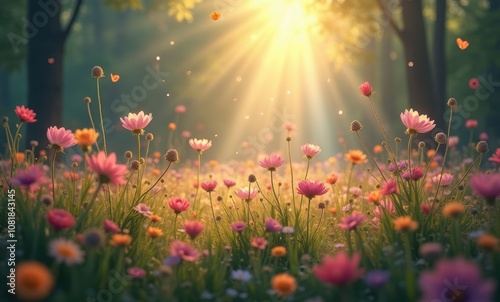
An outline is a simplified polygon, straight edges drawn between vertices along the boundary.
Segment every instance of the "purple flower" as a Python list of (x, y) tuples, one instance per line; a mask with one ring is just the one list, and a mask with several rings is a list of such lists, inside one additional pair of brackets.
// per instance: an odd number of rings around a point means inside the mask
[(365, 216), (362, 213), (358, 212), (353, 212), (351, 215), (343, 217), (342, 222), (338, 224), (339, 227), (344, 230), (348, 230), (349, 231), (354, 230), (366, 220)]
[(367, 285), (372, 288), (377, 289), (382, 288), (388, 281), (390, 277), (390, 272), (381, 270), (376, 270), (369, 272), (365, 275), (364, 280)]
[(233, 231), (240, 233), (246, 228), (246, 223), (242, 221), (238, 221), (236, 222), (232, 222), (230, 226)]
[(179, 265), (182, 259), (178, 256), (169, 256), (164, 260), (164, 264), (167, 266), (171, 267), (175, 267), (175, 266)]
[(278, 232), (281, 230), (282, 226), (277, 220), (267, 217), (265, 220), (265, 225), (266, 231), (271, 232)]
[(495, 199), (500, 195), (500, 173), (490, 174), (480, 173), (471, 177), (470, 181), (470, 185), (475, 192), (479, 195), (486, 199), (490, 203), (494, 203)]
[(33, 165), (25, 169), (26, 170), (21, 170), (17, 171), (16, 177), (10, 180), (13, 185), (22, 186), (29, 188), (29, 190), (35, 189), (38, 185), (46, 183), (49, 180), (45, 177), (43, 169), (42, 171), (39, 166)]
[(147, 216), (151, 214), (150, 207), (145, 204), (141, 203), (134, 207), (134, 208), (137, 212), (145, 216)]
[(474, 263), (461, 258), (456, 258), (449, 260), (441, 260), (436, 265), (435, 270), (421, 273), (419, 280), (419, 285), (423, 294), (420, 301), (424, 302), (431, 301), (450, 301), (473, 302), (482, 302), (493, 301), (493, 296), (495, 289), (495, 282), (491, 280), (482, 280), (479, 267)]

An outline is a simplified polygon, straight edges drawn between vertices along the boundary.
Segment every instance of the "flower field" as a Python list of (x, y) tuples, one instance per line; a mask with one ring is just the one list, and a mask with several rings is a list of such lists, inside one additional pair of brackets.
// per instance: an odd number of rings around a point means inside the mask
[[(353, 121), (350, 126), (351, 135), (359, 140), (340, 156), (333, 155), (325, 162), (317, 160), (321, 147), (294, 141), (295, 124), (283, 124), (287, 149), (247, 161), (216, 162), (211, 156), (211, 140), (191, 138), (188, 143), (191, 148), (180, 153), (176, 149), (154, 150), (149, 146), (157, 134), (147, 133), (147, 126), (153, 118), (165, 118), (138, 110), (121, 118), (121, 126), (130, 132), (129, 151), (118, 155), (107, 145), (101, 117), (90, 117), (91, 123), (73, 131), (55, 125), (47, 129), (48, 149), (31, 140), (31, 149), (22, 152), (21, 131), (25, 123), (36, 123), (36, 113), (22, 105), (2, 121), (9, 146), (1, 160), (1, 189), (0, 218), (2, 250), (0, 268), (5, 278), (2, 301), (341, 301), (382, 301), (483, 302), (500, 300), (500, 218), (498, 199), (500, 192), (500, 149), (489, 147), (485, 133), (476, 139), (477, 121), (468, 120), (466, 126), (471, 132), (471, 141), (463, 143), (451, 131), (435, 133), (431, 111), (425, 115), (409, 108), (400, 114), (400, 121), (407, 130), (397, 138), (388, 138), (375, 109), (371, 84), (363, 83), (359, 88), (360, 98), (374, 110), (371, 121)], [(363, 139), (363, 124), (380, 129), (380, 145), (368, 146)], [(460, 102), (450, 98), (448, 105), (451, 123)], [(290, 151), (301, 149), (303, 161), (292, 161)], [(91, 76), (98, 82), (104, 71), (96, 65)], [(65, 151), (71, 148), (78, 151), (68, 159)], [(432, 134), (432, 144), (419, 140)], [(182, 157), (196, 157), (197, 161), (184, 161)]]

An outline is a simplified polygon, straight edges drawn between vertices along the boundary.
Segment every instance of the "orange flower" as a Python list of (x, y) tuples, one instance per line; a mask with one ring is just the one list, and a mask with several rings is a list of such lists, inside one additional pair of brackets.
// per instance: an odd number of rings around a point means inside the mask
[(426, 191), (427, 190), (431, 190), (433, 188), (433, 184), (431, 183), (426, 183), (425, 186)]
[(335, 184), (338, 180), (339, 176), (333, 173), (331, 174), (326, 177), (326, 183), (331, 184)]
[(430, 168), (436, 168), (438, 166), (438, 162), (436, 161), (432, 161), (430, 165)]
[(15, 155), (16, 161), (18, 163), (20, 163), (24, 161), (25, 157), (25, 153), (21, 152), (17, 152)]
[(488, 234), (483, 234), (477, 238), (477, 242), (478, 246), (485, 250), (492, 251), (498, 251), (500, 248), (499, 242), (500, 244), (500, 242), (498, 238), (492, 235)]
[(431, 149), (427, 151), (427, 156), (428, 158), (432, 158), (434, 155), (435, 157), (436, 151), (433, 149)]
[(373, 203), (379, 203), (382, 198), (382, 194), (381, 194), (380, 190), (376, 190), (368, 193), (367, 197), (368, 201), (372, 202)]
[(409, 231), (413, 231), (417, 229), (419, 224), (415, 221), (409, 216), (402, 216), (404, 217), (399, 217), (394, 220), (394, 226), (396, 231), (402, 231), (400, 232)]
[(283, 273), (276, 275), (272, 278), (271, 282), (271, 286), (278, 296), (283, 297), (287, 297), (292, 295), (297, 289), (297, 284), (296, 279), (291, 275), (286, 273)]
[(46, 151), (44, 150), (40, 150), (39, 153), (40, 158), (41, 157), (46, 156)]
[(91, 147), (96, 141), (99, 135), (93, 128), (87, 129), (89, 128), (85, 128), (83, 129), (77, 129), (75, 132), (74, 137), (77, 143), (82, 149), (85, 152), (89, 152), (91, 148)]
[(464, 213), (465, 209), (465, 207), (461, 202), (455, 201), (451, 201), (446, 204), (443, 208), (442, 212), (445, 217), (451, 217), (455, 218), (459, 216)]
[(110, 242), (111, 245), (116, 246), (125, 246), (130, 245), (132, 241), (132, 237), (130, 235), (126, 234), (114, 234), (111, 239)]
[(168, 128), (173, 131), (174, 130), (176, 130), (176, 124), (174, 123), (169, 123)]
[(277, 246), (271, 249), (271, 255), (274, 257), (282, 257), (286, 255), (286, 248), (283, 246)]
[(79, 174), (75, 173), (76, 172), (65, 171), (64, 173), (64, 177), (67, 179), (74, 180), (78, 180), (80, 178)]
[(345, 154), (344, 159), (345, 157), (345, 160), (352, 163), (353, 164), (359, 164), (366, 163), (366, 155), (360, 150), (349, 150), (349, 152)]
[(158, 176), (159, 175), (161, 171), (158, 169), (154, 169), (153, 168), (152, 173), (154, 176)]
[(383, 152), (383, 147), (380, 145), (376, 145), (373, 147), (373, 151), (375, 154), (379, 154)]
[(163, 219), (160, 216), (152, 214), (149, 215), (150, 220), (154, 223), (161, 221)]
[(147, 234), (150, 238), (154, 239), (162, 236), (163, 234), (162, 230), (158, 228), (154, 227), (149, 227), (147, 230)]
[(337, 159), (334, 157), (329, 157), (327, 161), (330, 165), (333, 165), (337, 163)]
[(337, 213), (337, 209), (334, 207), (333, 207), (329, 209), (329, 212), (333, 214), (336, 214)]
[(153, 158), (155, 159), (159, 159), (161, 157), (161, 153), (159, 151), (155, 151), (153, 154)]
[(208, 164), (210, 167), (214, 167), (218, 165), (218, 162), (215, 160), (210, 160), (208, 163)]
[(16, 286), (16, 296), (21, 300), (41, 300), (47, 298), (51, 292), (54, 286), (54, 279), (52, 274), (46, 266), (36, 261), (24, 261), (17, 265), (15, 282)]

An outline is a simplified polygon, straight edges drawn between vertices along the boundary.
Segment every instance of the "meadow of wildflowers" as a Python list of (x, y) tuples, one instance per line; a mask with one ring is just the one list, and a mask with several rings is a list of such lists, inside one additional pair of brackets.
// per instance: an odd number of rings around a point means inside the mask
[[(500, 300), (500, 218), (498, 199), (500, 192), (500, 149), (491, 152), (485, 139), (460, 149), (456, 132), (434, 134), (435, 148), (419, 140), (436, 128), (430, 112), (426, 114), (409, 109), (401, 113), (400, 120), (407, 130), (397, 139), (388, 137), (373, 104), (372, 86), (364, 82), (358, 89), (372, 108), (382, 143), (369, 147), (364, 141), (361, 121), (352, 121), (350, 129), (359, 142), (341, 157), (332, 156), (326, 163), (316, 160), (322, 147), (310, 144), (297, 145), (291, 137), (283, 137), (289, 149), (244, 162), (219, 163), (210, 159), (211, 140), (191, 138), (184, 153), (197, 156), (197, 161), (184, 163), (177, 149), (150, 150), (153, 133), (147, 133), (147, 125), (161, 113), (131, 113), (120, 119), (122, 126), (130, 132), (130, 150), (121, 156), (108, 147), (102, 128), (102, 112), (97, 119), (101, 126), (85, 125), (73, 131), (55, 125), (47, 129), (48, 149), (32, 140), (30, 149), (22, 151), (20, 134), (24, 123), (36, 123), (36, 112), (19, 105), (13, 114), (2, 119), (9, 147), (1, 159), (1, 188), (0, 219), (2, 247), (0, 266), (4, 279), (1, 301), (377, 301), (481, 302)], [(61, 164), (67, 148), (79, 149), (69, 166)], [(295, 162), (285, 155), (292, 149), (301, 149), (304, 162)], [(450, 124), (460, 102), (450, 98)], [(98, 82), (105, 72), (99, 67), (93, 67), (92, 76)], [(283, 126), (290, 134), (296, 126), (286, 122)], [(474, 130), (478, 122), (471, 119), (466, 126)]]

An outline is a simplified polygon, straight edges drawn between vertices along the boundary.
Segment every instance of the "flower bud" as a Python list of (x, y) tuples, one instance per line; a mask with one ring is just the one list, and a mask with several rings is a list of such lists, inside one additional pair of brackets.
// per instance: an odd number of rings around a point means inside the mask
[(139, 170), (140, 165), (139, 161), (135, 160), (133, 160), (130, 165), (131, 169), (134, 170)]
[(89, 97), (85, 97), (84, 100), (85, 103), (91, 103), (91, 98)]
[(354, 132), (357, 132), (361, 130), (362, 129), (362, 125), (359, 121), (356, 120), (352, 121), (352, 122), (350, 126), (350, 130)]
[(96, 79), (104, 77), (104, 73), (103, 69), (99, 66), (93, 66), (91, 74), (92, 78), (96, 78)]
[(450, 98), (447, 103), (447, 105), (451, 107), (455, 107), (457, 104), (457, 102), (455, 98)]
[(125, 157), (129, 159), (133, 157), (133, 155), (131, 151), (126, 151), (125, 153)]
[(166, 152), (165, 157), (165, 159), (170, 162), (174, 163), (178, 163), (180, 159), (179, 160), (179, 155), (176, 149), (170, 149)]
[(488, 145), (486, 141), (479, 141), (476, 146), (476, 149), (478, 153), (486, 153), (489, 149), (488, 150)]
[(440, 132), (435, 135), (435, 141), (439, 144), (446, 144), (447, 140), (447, 135), (442, 132)]

